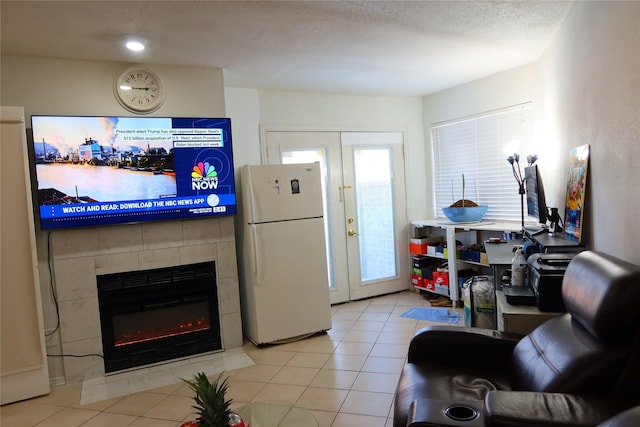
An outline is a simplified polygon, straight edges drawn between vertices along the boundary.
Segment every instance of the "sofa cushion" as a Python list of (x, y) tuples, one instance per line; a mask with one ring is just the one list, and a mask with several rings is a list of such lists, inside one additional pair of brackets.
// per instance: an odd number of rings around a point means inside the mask
[(608, 346), (594, 337), (568, 314), (544, 322), (516, 345), (511, 362), (512, 374), (512, 386), (514, 390), (525, 390), (543, 392), (560, 392), (597, 393), (603, 390), (612, 390), (621, 373), (629, 354), (629, 348)]
[(615, 415), (629, 407), (632, 403), (619, 398), (608, 398), (601, 396), (586, 396), (558, 393), (543, 393), (523, 391), (517, 392), (492, 391), (487, 394), (484, 404), (486, 425), (497, 427), (529, 426), (546, 427), (555, 426), (590, 427)]

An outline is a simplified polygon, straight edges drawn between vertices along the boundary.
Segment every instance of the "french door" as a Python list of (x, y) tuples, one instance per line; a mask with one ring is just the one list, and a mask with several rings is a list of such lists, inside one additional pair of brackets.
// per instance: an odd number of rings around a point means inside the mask
[(406, 231), (406, 208), (402, 133), (396, 132), (282, 132), (266, 131), (265, 136), (266, 164), (320, 162), (322, 174), (330, 293), (332, 304), (365, 298), (409, 288)]

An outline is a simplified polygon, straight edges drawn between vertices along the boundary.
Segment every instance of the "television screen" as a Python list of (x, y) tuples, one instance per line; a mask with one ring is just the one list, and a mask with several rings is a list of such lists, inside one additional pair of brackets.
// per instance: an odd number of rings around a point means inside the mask
[(211, 217), (236, 214), (236, 202), (230, 118), (182, 118), (83, 116), (37, 116), (31, 117), (39, 218), (42, 229), (56, 229), (147, 221)]

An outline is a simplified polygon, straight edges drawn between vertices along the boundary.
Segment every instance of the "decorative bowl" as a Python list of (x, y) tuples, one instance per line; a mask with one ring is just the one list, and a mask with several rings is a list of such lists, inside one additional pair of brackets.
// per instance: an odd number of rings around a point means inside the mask
[(444, 214), (447, 218), (453, 222), (476, 222), (480, 221), (487, 212), (488, 206), (486, 205), (481, 205), (474, 207), (451, 207), (441, 208)]

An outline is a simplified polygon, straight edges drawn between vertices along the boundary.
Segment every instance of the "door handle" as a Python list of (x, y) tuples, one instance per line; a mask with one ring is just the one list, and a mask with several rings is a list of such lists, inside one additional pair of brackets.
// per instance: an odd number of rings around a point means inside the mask
[(352, 229), (349, 229), (348, 232), (348, 236), (352, 237), (353, 236), (357, 235), (359, 234)]

